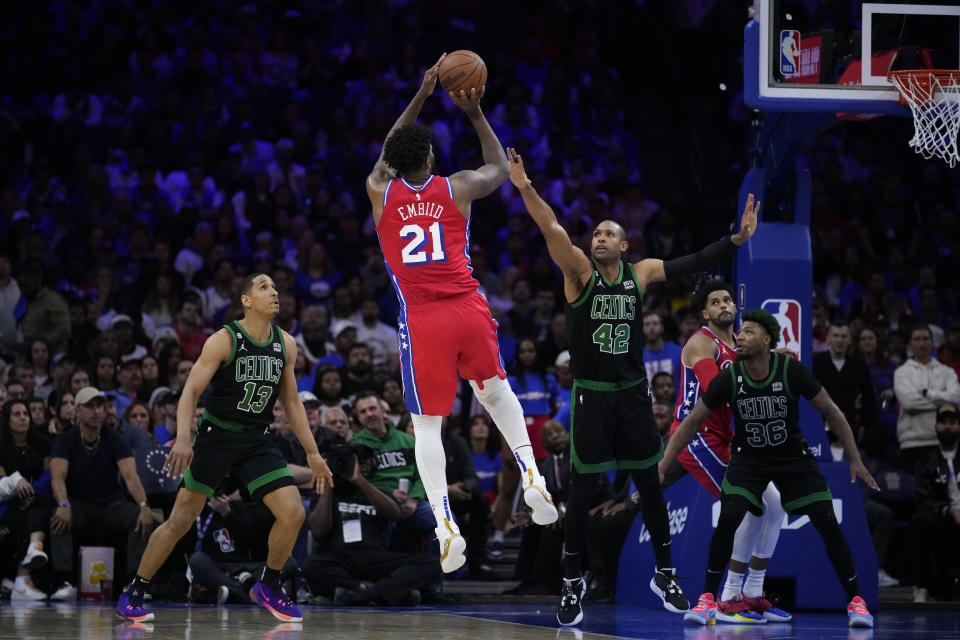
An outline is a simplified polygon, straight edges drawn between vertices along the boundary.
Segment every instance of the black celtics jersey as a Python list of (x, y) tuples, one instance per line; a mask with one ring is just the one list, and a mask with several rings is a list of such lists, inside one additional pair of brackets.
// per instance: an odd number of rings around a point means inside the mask
[(566, 328), (571, 357), (571, 369), (575, 378), (609, 383), (619, 383), (642, 380), (647, 378), (643, 361), (642, 294), (631, 264), (621, 259), (618, 278), (608, 283), (592, 262), (594, 268), (590, 281), (576, 302), (566, 304)]
[(220, 427), (236, 431), (240, 427), (247, 429), (261, 429), (273, 422), (273, 407), (278, 395), (282, 373), (286, 360), (286, 354), (282, 331), (272, 324), (270, 337), (263, 343), (257, 343), (248, 335), (237, 321), (223, 326), (231, 334), (233, 349), (231, 357), (222, 363), (211, 380), (204, 417)]
[(760, 382), (749, 377), (742, 362), (738, 361), (716, 376), (702, 397), (704, 404), (712, 411), (725, 401), (731, 406), (735, 425), (734, 452), (745, 452), (766, 457), (793, 458), (804, 455), (809, 451), (799, 423), (799, 395), (810, 400), (820, 392), (821, 387), (808, 368), (798, 361), (785, 355), (770, 353), (770, 374)]

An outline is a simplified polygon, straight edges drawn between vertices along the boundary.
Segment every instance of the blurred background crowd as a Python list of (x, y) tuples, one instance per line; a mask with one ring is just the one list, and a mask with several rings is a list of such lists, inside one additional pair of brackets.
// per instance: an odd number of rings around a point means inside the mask
[[(632, 258), (681, 256), (724, 234), (736, 216), (736, 187), (751, 161), (743, 142), (760, 117), (742, 103), (741, 40), (748, 2), (566, 2), (511, 4), (470, 12), (467, 3), (408, 0), (234, 2), (64, 1), (0, 6), (0, 31), (7, 45), (0, 56), (0, 451), (0, 543), (13, 597), (75, 597), (76, 567), (50, 492), (50, 458), (69, 460), (66, 488), (82, 492), (77, 455), (97, 459), (99, 489), (79, 497), (100, 505), (131, 498), (125, 462), (132, 458), (159, 520), (171, 490), (150, 473), (147, 451), (174, 438), (177, 395), (208, 334), (241, 313), (233, 298), (233, 284), (251, 270), (269, 273), (280, 291), (278, 325), (298, 340), (297, 380), (315, 435), (333, 460), (343, 489), (329, 499), (311, 501), (294, 584), (341, 603), (403, 602), (443, 593), (424, 533), (428, 530), (399, 383), (395, 297), (387, 279), (363, 185), (387, 131), (441, 51), (466, 47), (482, 54), (490, 71), (483, 108), (502, 144), (520, 150), (535, 184), (577, 244), (586, 247), (594, 223), (609, 217), (625, 225)], [(957, 308), (958, 176), (940, 163), (921, 161), (906, 149), (910, 122), (889, 118), (844, 125), (810, 140), (803, 154), (813, 174), (814, 330), (817, 374), (847, 414), (885, 487), (868, 505), (883, 584), (915, 583), (915, 598), (950, 597), (953, 564), (929, 577), (915, 567), (944, 563), (893, 552), (900, 540), (929, 533), (957, 542), (960, 496), (921, 475), (944, 443), (936, 434), (957, 415), (941, 408), (960, 402), (960, 321)], [(474, 206), (469, 257), (500, 325), (501, 348), (540, 457), (562, 503), (568, 474), (566, 416), (570, 377), (559, 274), (510, 183)], [(557, 591), (560, 530), (530, 526), (505, 475), (497, 433), (464, 384), (446, 428), (451, 495), (471, 537), (468, 577), (489, 579), (511, 533), (523, 529), (514, 575), (520, 591)], [(238, 513), (265, 535), (264, 514), (228, 486), (211, 503), (206, 525), (182, 549), (214, 600), (244, 599), (242, 584), (266, 549)], [(690, 281), (652, 287), (645, 295), (645, 354), (661, 425), (669, 428), (682, 345), (700, 324)], [(612, 598), (617, 553), (636, 510), (627, 478), (617, 477), (596, 498), (592, 596)], [(419, 118), (433, 130), (437, 170), (443, 174), (483, 164), (469, 121), (438, 90)], [(360, 544), (400, 556), (345, 576), (343, 555)], [(111, 525), (130, 553), (151, 525), (132, 515)], [(280, 413), (273, 431), (295, 471), (305, 460)], [(62, 435), (82, 425), (91, 433), (118, 432), (110, 452)], [(107, 524), (76, 521), (77, 544)], [(407, 455), (403, 473), (382, 463), (390, 450)], [(796, 11), (828, 13), (824, 2), (797, 2)], [(174, 560), (168, 597), (182, 599)]]

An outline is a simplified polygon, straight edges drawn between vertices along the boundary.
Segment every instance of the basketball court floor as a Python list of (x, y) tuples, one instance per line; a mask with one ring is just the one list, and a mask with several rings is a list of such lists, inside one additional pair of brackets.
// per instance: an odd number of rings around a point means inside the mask
[(305, 607), (303, 624), (280, 623), (264, 610), (253, 606), (214, 606), (156, 605), (156, 622), (138, 625), (117, 619), (111, 605), (89, 604), (4, 603), (0, 608), (0, 640), (60, 639), (105, 640), (116, 638), (140, 638), (158, 640), (300, 640), (328, 638), (342, 640), (474, 639), (481, 640), (597, 640), (606, 638), (714, 640), (735, 639), (901, 639), (940, 640), (960, 638), (960, 616), (954, 611), (894, 611), (878, 614), (876, 629), (848, 629), (843, 613), (798, 614), (793, 623), (746, 626), (719, 624), (707, 628), (685, 624), (680, 616), (661, 611), (614, 605), (591, 605), (585, 610), (587, 617), (579, 629), (557, 629), (552, 604), (490, 604), (400, 609)]

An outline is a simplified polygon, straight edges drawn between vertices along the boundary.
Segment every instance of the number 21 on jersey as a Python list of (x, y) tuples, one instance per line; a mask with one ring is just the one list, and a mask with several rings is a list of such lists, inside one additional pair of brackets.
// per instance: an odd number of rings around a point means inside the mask
[(437, 221), (425, 228), (417, 224), (407, 224), (400, 229), (400, 235), (402, 239), (408, 241), (402, 250), (402, 264), (414, 266), (435, 263), (443, 263), (447, 261), (443, 236), (443, 225)]

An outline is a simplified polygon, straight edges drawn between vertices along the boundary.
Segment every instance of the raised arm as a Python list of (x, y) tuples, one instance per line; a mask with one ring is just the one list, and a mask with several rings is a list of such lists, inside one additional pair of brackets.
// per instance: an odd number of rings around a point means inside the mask
[(850, 464), (850, 474), (851, 482), (855, 482), (856, 478), (860, 477), (870, 488), (879, 491), (878, 485), (863, 464), (850, 426), (843, 414), (830, 397), (826, 389), (821, 389), (819, 393), (810, 400), (811, 404), (820, 412), (831, 431), (838, 439), (844, 448), (845, 454)]
[[(415, 122), (426, 100), (434, 91), (439, 73), (439, 66), (446, 54), (444, 53), (433, 66), (426, 70), (420, 87), (414, 97), (401, 114), (387, 134), (385, 141), (390, 138), (393, 132), (398, 128)], [(383, 149), (365, 184), (376, 213), (382, 208), (383, 191), (390, 179), (394, 177), (392, 171), (383, 158)]]
[(484, 87), (478, 92), (472, 88), (469, 94), (462, 90), (458, 93), (447, 92), (452, 101), (466, 112), (480, 139), (483, 160), (485, 164), (476, 170), (466, 170), (455, 173), (450, 178), (453, 185), (455, 202), (463, 214), (469, 218), (470, 203), (474, 200), (487, 196), (502, 185), (509, 176), (509, 168), (500, 143), (482, 111), (479, 102), (484, 94)]
[(554, 211), (539, 195), (526, 175), (522, 158), (513, 148), (508, 148), (507, 152), (510, 163), (510, 180), (518, 188), (528, 212), (540, 229), (552, 259), (564, 274), (564, 288), (567, 301), (572, 302), (579, 297), (592, 272), (592, 264), (581, 249), (573, 245), (567, 233), (557, 220)]
[(760, 203), (754, 204), (754, 195), (749, 193), (741, 219), (740, 232), (723, 238), (709, 245), (696, 253), (681, 257), (665, 262), (659, 259), (645, 259), (634, 264), (634, 270), (637, 276), (639, 285), (644, 289), (649, 283), (676, 279), (695, 274), (713, 267), (727, 259), (753, 235), (757, 226), (757, 219)]

